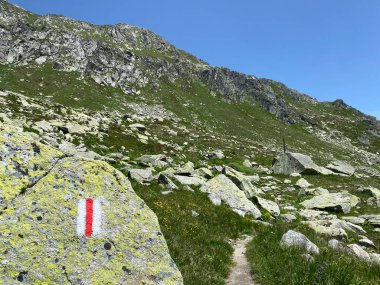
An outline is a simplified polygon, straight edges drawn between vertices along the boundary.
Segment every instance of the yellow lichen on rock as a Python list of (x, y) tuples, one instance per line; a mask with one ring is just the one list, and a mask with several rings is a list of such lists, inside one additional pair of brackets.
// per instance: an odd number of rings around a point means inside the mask
[[(16, 191), (12, 199), (7, 201), (7, 209), (0, 216), (0, 283), (13, 284), (20, 280), (27, 284), (182, 284), (182, 277), (170, 255), (164, 238), (160, 230), (156, 216), (134, 192), (131, 185), (125, 176), (105, 162), (89, 160), (73, 157), (66, 157), (55, 161), (54, 166), (42, 176), (42, 172), (34, 185), (21, 195)], [(79, 200), (91, 197), (100, 201), (102, 210), (100, 233), (95, 236), (78, 235), (77, 222)], [(50, 157), (59, 157), (59, 152), (48, 146), (41, 146), (41, 152), (54, 154)], [(10, 130), (1, 133), (2, 139), (0, 146), (3, 150), (9, 148), (9, 144), (3, 142)], [(21, 138), (25, 135), (13, 129), (12, 136)], [(32, 143), (32, 138), (27, 135), (23, 142)], [(16, 161), (4, 155), (1, 160)], [(17, 178), (13, 175), (11, 181), (17, 186)], [(3, 153), (14, 157), (13, 153), (5, 151)], [(34, 154), (33, 162), (40, 160)]]
[(34, 137), (32, 133), (22, 133), (20, 129), (0, 122), (0, 204), (1, 208), (5, 208), (8, 202), (31, 185), (35, 183), (49, 171), (58, 160), (64, 156), (62, 152), (41, 143)]

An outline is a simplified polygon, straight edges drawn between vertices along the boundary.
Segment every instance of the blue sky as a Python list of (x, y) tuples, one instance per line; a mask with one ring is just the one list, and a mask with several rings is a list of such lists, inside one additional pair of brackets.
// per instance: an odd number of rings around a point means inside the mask
[(60, 14), (98, 24), (126, 23), (147, 28), (162, 36), (174, 45), (191, 53), (213, 65), (227, 67), (237, 71), (280, 81), (291, 87), (323, 101), (330, 101), (341, 98), (351, 105), (366, 113), (380, 117), (380, 0), (359, 1), (355, 0), (236, 0), (232, 1), (222, 0), (159, 0), (10, 0), (10, 1), (36, 13), (43, 14), (49, 13)]

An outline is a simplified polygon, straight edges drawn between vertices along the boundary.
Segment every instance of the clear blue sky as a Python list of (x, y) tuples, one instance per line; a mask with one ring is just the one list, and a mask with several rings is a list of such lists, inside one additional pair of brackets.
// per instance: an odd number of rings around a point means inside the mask
[(342, 98), (351, 105), (369, 114), (375, 115), (380, 119), (380, 0), (236, 0), (232, 1), (222, 0), (77, 0), (10, 0), (10, 1), (36, 13), (42, 14), (51, 13), (60, 14), (98, 24), (126, 23), (147, 28), (160, 35), (176, 46), (191, 53), (213, 65), (226, 67), (245, 73), (280, 81), (293, 88), (324, 101), (331, 101), (337, 98)]

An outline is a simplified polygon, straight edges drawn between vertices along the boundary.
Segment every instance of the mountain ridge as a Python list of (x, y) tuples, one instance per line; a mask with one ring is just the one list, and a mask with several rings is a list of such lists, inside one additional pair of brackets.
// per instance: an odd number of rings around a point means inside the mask
[[(83, 50), (87, 56), (92, 56), (94, 52), (101, 57), (109, 53), (114, 53), (116, 63), (120, 65), (113, 74), (101, 74), (91, 69), (102, 68), (107, 64), (100, 62), (89, 62), (78, 65), (68, 63), (64, 64), (57, 58), (48, 58), (56, 62), (57, 69), (70, 71), (76, 70), (84, 74), (89, 74), (96, 82), (121, 87), (125, 93), (133, 93), (137, 92), (133, 85), (144, 86), (149, 82), (160, 85), (156, 78), (166, 77), (172, 82), (181, 78), (203, 82), (207, 84), (211, 92), (222, 94), (224, 99), (232, 101), (242, 101), (247, 100), (259, 105), (265, 110), (273, 114), (282, 121), (289, 123), (312, 121), (305, 114), (301, 115), (291, 109), (273, 89), (273, 84), (279, 84), (284, 91), (292, 98), (297, 101), (304, 100), (310, 103), (318, 103), (316, 99), (299, 92), (273, 80), (262, 78), (258, 78), (222, 67), (214, 67), (186, 52), (177, 49), (163, 38), (147, 29), (141, 28), (126, 24), (104, 25), (96, 25), (83, 21), (71, 19), (61, 15), (54, 15), (50, 14), (41, 16), (22, 10), (17, 9), (9, 2), (1, 0), (2, 13), (5, 17), (8, 24), (13, 22), (13, 30), (22, 19), (29, 21), (28, 33), (43, 32), (47, 25), (56, 32), (62, 32), (62, 26), (66, 28), (64, 34), (73, 40), (78, 47), (73, 53)], [(129, 64), (128, 68), (132, 68), (135, 74), (128, 74), (128, 78), (117, 76), (126, 71), (122, 64)], [(134, 57), (141, 68), (136, 67), (132, 62)], [(40, 56), (50, 56), (43, 49)], [(152, 74), (147, 69), (159, 71)], [(80, 48), (88, 43), (89, 48)], [(10, 52), (9, 47), (2, 52)], [(112, 52), (112, 48), (116, 48), (116, 51)], [(17, 50), (17, 45), (12, 47)], [(4, 16), (2, 23), (4, 27)], [(96, 42), (85, 42), (93, 40)]]

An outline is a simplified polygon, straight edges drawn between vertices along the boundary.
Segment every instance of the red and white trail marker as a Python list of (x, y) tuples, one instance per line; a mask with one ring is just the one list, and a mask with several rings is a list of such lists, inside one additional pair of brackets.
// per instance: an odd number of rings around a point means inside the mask
[(89, 237), (96, 236), (100, 235), (101, 230), (101, 226), (102, 212), (101, 203), (99, 199), (86, 198), (79, 200), (78, 205), (77, 228), (77, 234), (80, 236), (84, 236)]

